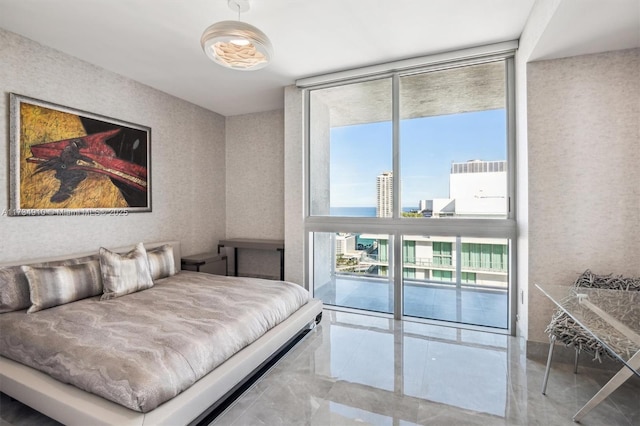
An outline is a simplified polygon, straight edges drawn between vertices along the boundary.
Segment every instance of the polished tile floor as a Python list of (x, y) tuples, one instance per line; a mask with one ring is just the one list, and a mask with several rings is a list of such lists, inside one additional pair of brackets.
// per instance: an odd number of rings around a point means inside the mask
[[(508, 336), (326, 310), (321, 324), (293, 349), (213, 422), (212, 426), (235, 425), (399, 425), (572, 425), (571, 417), (614, 373), (588, 367), (589, 361), (583, 361), (578, 374), (574, 376), (571, 365), (557, 363), (553, 365), (546, 398), (540, 392), (545, 364), (525, 358), (523, 339)], [(640, 379), (634, 377), (585, 417), (581, 425), (640, 425)], [(0, 425), (53, 425), (42, 416), (3, 395), (0, 401)]]
[[(479, 289), (418, 283), (405, 280), (403, 291), (404, 303), (404, 315), (420, 318), (504, 329), (508, 329), (508, 290)], [(393, 291), (388, 281), (363, 277), (354, 277), (346, 275), (338, 276), (316, 288), (314, 296), (329, 305), (386, 313), (393, 313)]]
[[(572, 366), (554, 364), (546, 397), (540, 393), (545, 364), (526, 359), (523, 339), (501, 335), (339, 312), (325, 311), (325, 317), (320, 326), (215, 421), (212, 425), (404, 425), (572, 425), (571, 417), (614, 373), (587, 367), (589, 361), (584, 361), (578, 375), (573, 375)], [(633, 378), (581, 421), (583, 425), (640, 425), (640, 380)]]

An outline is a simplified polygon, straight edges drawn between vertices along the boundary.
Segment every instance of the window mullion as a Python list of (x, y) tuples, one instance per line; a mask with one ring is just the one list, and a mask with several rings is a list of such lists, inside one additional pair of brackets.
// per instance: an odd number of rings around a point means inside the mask
[[(393, 175), (392, 183), (393, 193), (393, 218), (396, 220), (401, 217), (400, 182), (401, 165), (400, 162), (400, 112), (399, 77), (397, 73), (392, 76), (392, 129)], [(403, 266), (404, 260), (402, 251), (403, 237), (402, 233), (396, 232), (393, 239), (394, 243), (394, 254), (393, 273), (394, 317), (401, 320), (403, 313), (403, 294), (402, 289), (403, 275)]]
[(393, 171), (392, 187), (393, 189), (393, 218), (397, 218), (401, 217), (400, 182), (401, 165), (400, 162), (400, 112), (399, 77), (397, 73), (392, 76), (392, 139)]

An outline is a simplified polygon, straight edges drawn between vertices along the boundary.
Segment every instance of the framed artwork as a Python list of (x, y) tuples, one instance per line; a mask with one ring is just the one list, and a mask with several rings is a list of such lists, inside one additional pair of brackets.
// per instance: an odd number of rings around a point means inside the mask
[(146, 127), (11, 93), (10, 98), (10, 207), (7, 213), (11, 216), (57, 215), (106, 215), (123, 216), (133, 212), (151, 212), (151, 182), (150, 178), (151, 150), (151, 129)]

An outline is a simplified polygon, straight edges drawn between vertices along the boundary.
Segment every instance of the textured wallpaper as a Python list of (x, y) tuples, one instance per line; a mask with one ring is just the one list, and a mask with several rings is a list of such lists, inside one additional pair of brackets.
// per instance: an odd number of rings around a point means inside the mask
[[(226, 117), (226, 237), (232, 238), (284, 239), (284, 110), (277, 110), (258, 113)], [(280, 255), (277, 251), (249, 250), (244, 249), (238, 254), (238, 267), (240, 275), (271, 277), (278, 278), (280, 274)], [(232, 268), (233, 262), (229, 257), (229, 267)]]
[(548, 342), (544, 329), (554, 308), (535, 287), (534, 283), (572, 284), (580, 273), (589, 268), (600, 275), (609, 273), (640, 276), (640, 49), (634, 49), (529, 63), (528, 76), (529, 248), (529, 341)]
[(303, 101), (302, 90), (289, 85), (285, 90), (285, 118), (284, 122), (285, 136), (284, 144), (285, 150), (285, 209), (284, 213), (285, 221), (285, 241), (287, 248), (285, 259), (285, 277), (293, 282), (304, 283), (305, 288), (309, 289), (309, 283), (305, 279), (304, 263), (305, 259), (305, 236), (303, 219), (304, 215), (304, 189), (303, 110)]
[(8, 207), (9, 92), (15, 93), (81, 110), (151, 127), (151, 165), (152, 213), (131, 213), (126, 217), (14, 217), (0, 216), (0, 260), (6, 261), (93, 250), (102, 245), (115, 247), (128, 245), (135, 242), (174, 239), (182, 241), (182, 253), (187, 255), (213, 249), (225, 232), (225, 126), (224, 117), (149, 87), (4, 30), (0, 30), (0, 114), (3, 118), (0, 123), (0, 211)]

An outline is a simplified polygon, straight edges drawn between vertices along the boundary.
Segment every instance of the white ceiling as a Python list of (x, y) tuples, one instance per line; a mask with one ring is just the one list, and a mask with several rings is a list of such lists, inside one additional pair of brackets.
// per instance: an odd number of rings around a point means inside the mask
[(540, 60), (596, 53), (612, 50), (617, 50), (640, 47), (640, 0), (563, 0), (559, 4), (531, 55), (529, 60)]
[[(200, 37), (205, 28), (217, 21), (237, 19), (237, 15), (228, 8), (225, 0), (0, 0), (0, 27), (31, 39), (226, 116), (283, 108), (283, 87), (303, 77), (519, 38), (535, 0), (251, 0), (251, 9), (240, 18), (259, 28), (269, 36), (274, 46), (275, 58), (269, 66), (261, 70), (250, 72), (228, 70), (211, 62), (200, 49)], [(608, 14), (606, 19), (628, 21), (629, 11), (638, 12), (635, 21), (640, 41), (640, 0), (613, 0), (612, 3), (625, 3), (626, 10)], [(589, 39), (583, 33), (590, 28), (580, 28), (570, 41), (573, 46)], [(617, 9), (600, 5), (586, 15), (599, 17), (598, 9)], [(571, 10), (565, 11), (563, 19), (571, 21)], [(546, 41), (552, 51), (558, 39)], [(562, 29), (562, 21), (555, 28)], [(611, 50), (599, 45), (598, 49)], [(609, 1), (597, 0), (606, 5)]]

